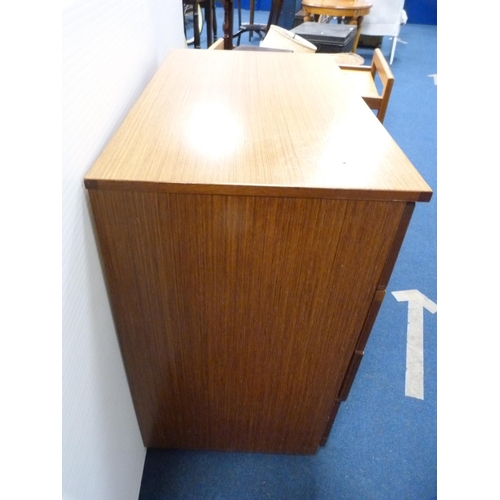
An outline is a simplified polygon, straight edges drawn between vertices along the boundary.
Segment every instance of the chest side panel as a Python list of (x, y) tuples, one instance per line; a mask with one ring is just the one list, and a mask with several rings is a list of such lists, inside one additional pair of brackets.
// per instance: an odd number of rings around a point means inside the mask
[(404, 208), (404, 203), (291, 198), (152, 193), (91, 190), (90, 194), (119, 339), (142, 435), (146, 446), (158, 447), (299, 453), (316, 452), (371, 303)]

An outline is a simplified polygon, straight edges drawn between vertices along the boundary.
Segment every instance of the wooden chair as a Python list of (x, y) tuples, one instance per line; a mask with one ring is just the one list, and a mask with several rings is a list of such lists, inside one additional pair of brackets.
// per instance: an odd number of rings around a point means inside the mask
[[(339, 65), (344, 74), (348, 77), (356, 89), (370, 108), (377, 111), (377, 116), (381, 123), (384, 120), (390, 97), (394, 81), (394, 77), (388, 63), (380, 49), (376, 47), (373, 57), (371, 66)], [(375, 81), (377, 73), (380, 78), (382, 85), (382, 90), (379, 94)]]

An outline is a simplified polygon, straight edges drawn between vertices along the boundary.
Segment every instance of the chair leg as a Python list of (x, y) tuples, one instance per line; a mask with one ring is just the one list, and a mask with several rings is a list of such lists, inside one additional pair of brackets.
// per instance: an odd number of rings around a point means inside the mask
[[(241, 27), (242, 23), (242, 15), (241, 4), (241, 0), (239, 0), (237, 1), (238, 13), (238, 29)], [(237, 38), (237, 46), (240, 46), (241, 37), (241, 33), (240, 33)]]
[(200, 40), (199, 19), (199, 12), (198, 8), (199, 4), (195, 1), (193, 4), (193, 18), (194, 40), (194, 48), (197, 49), (201, 49)]
[(392, 42), (390, 57), (389, 64), (392, 65), (394, 58), (397, 42), (397, 36), (394, 36)]
[(214, 40), (217, 40), (218, 37), (217, 36), (218, 32), (217, 27), (217, 23), (216, 4), (216, 0), (213, 0), (212, 4), (212, 8), (213, 28), (213, 34)]
[[(254, 24), (255, 6), (255, 0), (250, 0), (250, 7), (249, 22), (250, 24)], [(249, 41), (252, 41), (253, 37), (253, 33), (251, 30), (249, 33)]]
[(213, 41), (213, 21), (214, 23), (212, 4), (214, 4), (216, 0), (210, 0), (205, 3), (205, 20), (207, 27), (207, 48), (212, 45)]

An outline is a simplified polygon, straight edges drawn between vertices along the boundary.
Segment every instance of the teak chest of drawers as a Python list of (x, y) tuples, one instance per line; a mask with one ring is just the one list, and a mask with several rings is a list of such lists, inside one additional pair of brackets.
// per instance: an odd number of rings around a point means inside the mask
[(158, 447), (313, 454), (325, 442), (340, 402), (347, 397), (416, 202), (429, 200), (432, 191), (327, 54), (173, 50), (85, 178), (93, 212), (114, 319), (144, 445)]

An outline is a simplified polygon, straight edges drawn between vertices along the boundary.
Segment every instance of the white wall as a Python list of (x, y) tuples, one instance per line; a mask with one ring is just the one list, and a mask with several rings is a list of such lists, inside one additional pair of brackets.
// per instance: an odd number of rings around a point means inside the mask
[(149, 81), (170, 48), (184, 46), (181, 2), (177, 0), (64, 0), (62, 16), (63, 164), (63, 344), (63, 414), (63, 478), (63, 496), (64, 500), (103, 499), (116, 500), (137, 499), (146, 451), (141, 440), (121, 359), (100, 265), (83, 178), (103, 148)]

